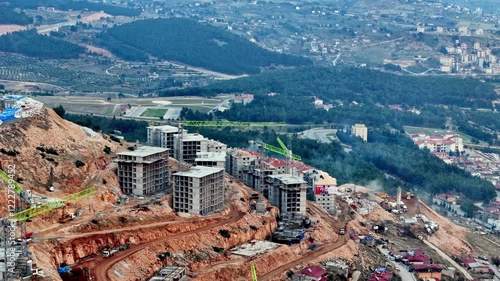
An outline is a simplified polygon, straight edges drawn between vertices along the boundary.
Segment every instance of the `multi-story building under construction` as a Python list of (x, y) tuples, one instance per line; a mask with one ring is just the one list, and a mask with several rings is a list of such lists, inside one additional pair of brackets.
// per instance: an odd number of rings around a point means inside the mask
[(165, 189), (168, 187), (168, 149), (148, 146), (141, 146), (132, 151), (127, 151), (118, 153), (118, 158), (114, 161), (118, 163), (118, 175), (120, 188), (124, 194), (143, 196), (142, 195), (152, 194)]

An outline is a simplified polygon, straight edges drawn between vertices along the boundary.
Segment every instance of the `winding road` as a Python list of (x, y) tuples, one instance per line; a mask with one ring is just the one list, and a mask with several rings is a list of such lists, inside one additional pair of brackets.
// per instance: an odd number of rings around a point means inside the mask
[[(270, 281), (279, 276), (284, 272), (292, 268), (297, 266), (308, 262), (313, 259), (330, 252), (335, 250), (345, 245), (348, 241), (347, 235), (339, 236), (340, 239), (332, 243), (323, 244), (317, 250), (308, 252), (300, 257), (300, 258), (276, 268), (273, 270), (263, 275), (258, 278), (259, 281)], [(318, 215), (332, 227), (342, 227), (344, 224), (344, 222), (340, 220), (336, 220), (319, 207), (308, 202), (308, 206), (314, 213)], [(345, 233), (348, 233), (347, 228)]]
[[(182, 238), (199, 233), (211, 230), (218, 227), (223, 226), (236, 221), (243, 217), (244, 214), (238, 211), (237, 207), (231, 204), (230, 212), (223, 217), (229, 217), (215, 224), (210, 225), (194, 230), (181, 233), (171, 236), (166, 237), (149, 242), (133, 246), (132, 249), (117, 253), (115, 256), (105, 259), (101, 257), (97, 258), (94, 262), (95, 263), (94, 272), (95, 280), (103, 281), (112, 280), (109, 273), (115, 264), (128, 257), (146, 248), (154, 245), (171, 241)], [(143, 228), (145, 226), (136, 226), (137, 229)]]

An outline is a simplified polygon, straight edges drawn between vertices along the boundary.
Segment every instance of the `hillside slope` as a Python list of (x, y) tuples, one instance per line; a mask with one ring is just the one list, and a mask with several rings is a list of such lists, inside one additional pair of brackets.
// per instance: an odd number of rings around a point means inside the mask
[(128, 60), (146, 60), (148, 54), (163, 59), (171, 60), (228, 74), (252, 74), (259, 73), (261, 69), (272, 65), (295, 66), (312, 64), (309, 60), (304, 58), (272, 52), (261, 48), (243, 38), (219, 28), (204, 24), (200, 24), (191, 20), (178, 18), (169, 19), (153, 19), (138, 21), (111, 28), (102, 34), (99, 42), (116, 55)]
[[(103, 157), (107, 163), (110, 163), (112, 154), (123, 149), (119, 144), (105, 139), (97, 133), (95, 137), (89, 137), (80, 126), (62, 119), (51, 109), (43, 109), (43, 114), (39, 116), (22, 119), (0, 126), (0, 148), (9, 151), (15, 151), (19, 153), (15, 157), (0, 153), (0, 167), (7, 172), (7, 165), (15, 165), (15, 179), (20, 181), (24, 189), (32, 190), (33, 194), (39, 194), (59, 198), (91, 186), (95, 186), (99, 189), (99, 193), (93, 197), (96, 203), (102, 200), (109, 201), (116, 197), (111, 190), (110, 185), (118, 186), (116, 175), (111, 170), (101, 171), (99, 164), (99, 157)], [(47, 184), (49, 180), (51, 167), (53, 170), (53, 180), (54, 192), (47, 192)], [(4, 216), (6, 208), (5, 204), (0, 204), (0, 215)], [(86, 164), (78, 169), (74, 163), (79, 160)], [(5, 194), (6, 183), (0, 182), (0, 190)], [(106, 145), (112, 150), (109, 155), (103, 151)], [(102, 179), (106, 179), (107, 185), (102, 185)], [(33, 220), (34, 228), (39, 220)], [(119, 194), (118, 188), (112, 190)], [(94, 176), (99, 176), (100, 181), (97, 180)]]

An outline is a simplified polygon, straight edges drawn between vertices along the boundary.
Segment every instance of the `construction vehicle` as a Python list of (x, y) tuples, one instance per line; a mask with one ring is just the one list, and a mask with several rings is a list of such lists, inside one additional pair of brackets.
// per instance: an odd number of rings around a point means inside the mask
[(75, 218), (76, 217), (72, 214), (70, 214), (66, 213), (62, 215), (58, 220), (59, 223), (66, 223)]
[(382, 193), (384, 194), (379, 194), (378, 196), (383, 199), (388, 199), (388, 194)]
[(414, 194), (410, 192), (406, 192), (406, 198), (407, 200), (411, 200), (414, 196)]
[(123, 251), (130, 248), (130, 243), (128, 243), (114, 248), (104, 247), (102, 251), (102, 255), (105, 259), (106, 258), (110, 257), (116, 254), (117, 252), (122, 251)]

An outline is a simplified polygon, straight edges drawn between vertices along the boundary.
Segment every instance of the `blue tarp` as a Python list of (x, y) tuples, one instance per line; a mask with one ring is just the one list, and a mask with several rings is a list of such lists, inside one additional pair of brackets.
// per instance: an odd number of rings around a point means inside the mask
[(382, 272), (387, 270), (387, 268), (382, 266), (375, 268), (375, 271), (378, 272)]
[(15, 113), (19, 110), (18, 108), (6, 107), (0, 114), (0, 121), (4, 121), (16, 119), (15, 117)]
[(65, 273), (66, 272), (70, 272), (72, 271), (71, 267), (67, 266), (63, 266), (65, 267), (59, 267), (57, 270), (59, 274)]

